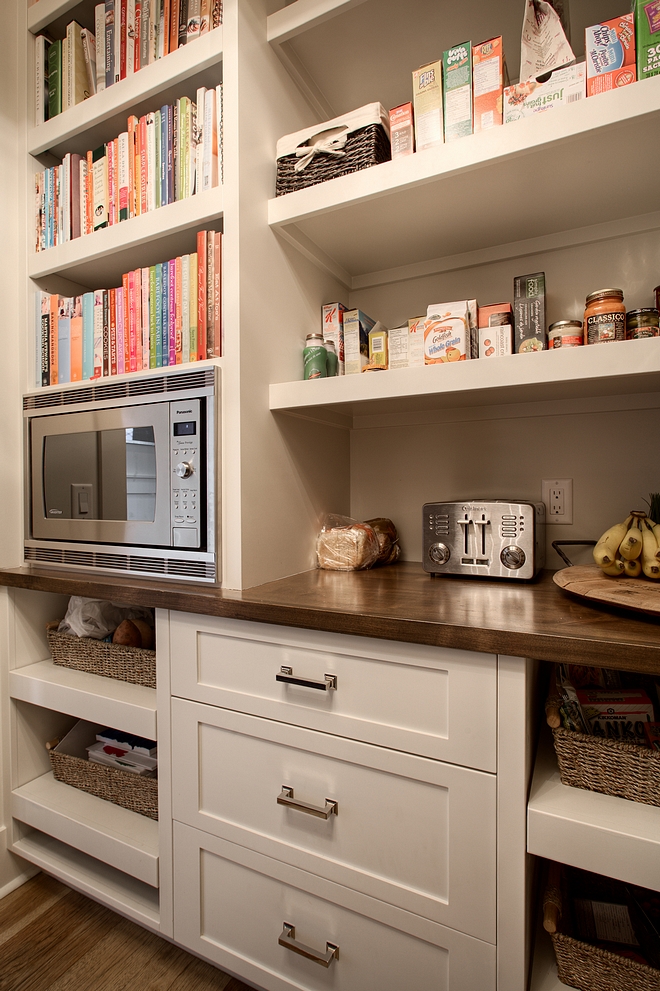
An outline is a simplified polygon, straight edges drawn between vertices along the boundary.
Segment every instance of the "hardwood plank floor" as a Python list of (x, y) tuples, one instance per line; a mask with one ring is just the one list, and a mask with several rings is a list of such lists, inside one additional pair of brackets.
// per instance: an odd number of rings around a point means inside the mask
[(246, 985), (71, 889), (43, 873), (36, 876), (0, 901), (0, 991), (251, 991)]

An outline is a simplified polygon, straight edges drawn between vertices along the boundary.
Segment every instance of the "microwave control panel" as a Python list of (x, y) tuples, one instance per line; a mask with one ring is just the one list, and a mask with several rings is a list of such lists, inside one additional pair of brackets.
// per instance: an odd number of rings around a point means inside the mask
[(170, 439), (172, 543), (174, 547), (198, 548), (200, 544), (201, 524), (202, 515), (200, 501), (201, 486), (200, 482), (201, 462), (201, 403), (198, 398), (170, 404)]

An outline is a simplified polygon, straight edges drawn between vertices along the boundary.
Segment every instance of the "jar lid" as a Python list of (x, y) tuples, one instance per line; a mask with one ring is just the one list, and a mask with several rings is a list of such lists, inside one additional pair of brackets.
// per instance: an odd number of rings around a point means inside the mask
[(330, 340), (326, 341), (328, 342), (324, 342), (324, 346), (326, 347), (326, 350), (332, 350), (333, 352), (336, 350), (334, 341)]
[(613, 297), (622, 301), (624, 296), (623, 290), (615, 288), (608, 289), (603, 289), (593, 292), (587, 296), (586, 301), (587, 306), (591, 303), (599, 299), (609, 298)]
[(646, 315), (652, 315), (659, 316), (660, 314), (657, 308), (653, 307), (646, 308), (640, 308), (631, 310), (627, 312), (626, 317), (636, 317)]
[(306, 336), (306, 341), (316, 342), (319, 341), (323, 344), (325, 343), (321, 334), (315, 333), (311, 333)]
[(583, 321), (575, 320), (560, 320), (550, 325), (549, 332), (566, 330), (571, 329), (580, 329), (581, 332), (583, 328)]

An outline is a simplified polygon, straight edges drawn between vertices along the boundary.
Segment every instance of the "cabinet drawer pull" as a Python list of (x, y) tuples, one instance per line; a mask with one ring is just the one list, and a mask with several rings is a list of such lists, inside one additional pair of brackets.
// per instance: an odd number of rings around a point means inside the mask
[(295, 939), (295, 926), (284, 922), (282, 932), (278, 939), (278, 944), (323, 966), (328, 969), (333, 959), (339, 959), (339, 946), (328, 941), (326, 943), (326, 953), (319, 952)]
[(332, 815), (338, 816), (338, 802), (326, 798), (324, 807), (321, 807), (294, 799), (294, 792), (293, 788), (283, 785), (281, 793), (277, 798), (277, 804), (285, 806), (308, 814), (326, 820)]
[(293, 668), (286, 666), (281, 666), (280, 673), (276, 675), (276, 681), (299, 686), (315, 689), (322, 691), (337, 690), (337, 676), (325, 673), (323, 681), (312, 680), (293, 676)]

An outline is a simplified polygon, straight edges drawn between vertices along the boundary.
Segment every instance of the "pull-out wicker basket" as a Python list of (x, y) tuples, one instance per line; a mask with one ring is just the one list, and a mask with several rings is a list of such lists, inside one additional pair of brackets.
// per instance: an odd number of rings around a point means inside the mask
[(54, 622), (47, 625), (47, 639), (54, 663), (61, 666), (152, 688), (156, 688), (156, 651), (108, 643), (86, 637), (76, 637), (58, 632), (59, 622)]
[(158, 820), (158, 779), (145, 777), (116, 768), (92, 762), (87, 759), (86, 747), (95, 742), (96, 733), (104, 726), (80, 720), (55, 748), (48, 750), (54, 776), (57, 780), (154, 820)]

